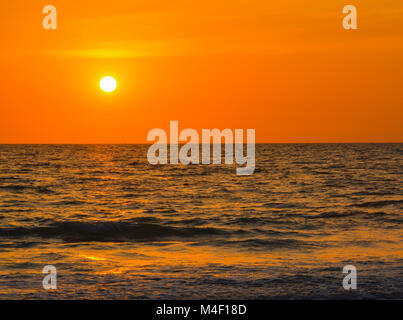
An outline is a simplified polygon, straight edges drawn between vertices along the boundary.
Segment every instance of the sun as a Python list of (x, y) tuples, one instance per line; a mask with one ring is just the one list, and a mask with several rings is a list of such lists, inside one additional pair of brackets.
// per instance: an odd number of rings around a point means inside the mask
[(117, 85), (117, 84), (116, 80), (113, 77), (107, 76), (103, 78), (102, 78), (100, 82), (100, 86), (103, 91), (106, 92), (112, 92), (116, 89)]

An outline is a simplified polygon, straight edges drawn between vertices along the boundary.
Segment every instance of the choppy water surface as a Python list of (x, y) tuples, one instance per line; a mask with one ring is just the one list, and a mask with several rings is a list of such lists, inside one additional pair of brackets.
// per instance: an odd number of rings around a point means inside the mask
[[(88, 298), (92, 299), (227, 298), (238, 299), (261, 298), (403, 298), (403, 227), (402, 166), (403, 144), (298, 144), (276, 145), (256, 145), (256, 173), (250, 176), (237, 176), (233, 165), (176, 165), (150, 166), (146, 159), (147, 145), (0, 145), (0, 298)], [(42, 288), (42, 268), (46, 265), (56, 265), (58, 272), (58, 291), (50, 293)], [(358, 290), (346, 292), (342, 286), (342, 267), (351, 263), (358, 269)]]

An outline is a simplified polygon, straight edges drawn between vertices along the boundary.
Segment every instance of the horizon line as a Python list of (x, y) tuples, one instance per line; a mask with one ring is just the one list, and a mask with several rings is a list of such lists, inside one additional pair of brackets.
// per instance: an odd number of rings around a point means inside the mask
[[(261, 142), (255, 143), (255, 145), (264, 144), (402, 144), (403, 141), (397, 142), (386, 141), (376, 142), (357, 142), (351, 141), (353, 142)], [(106, 143), (0, 143), (0, 145), (152, 145), (156, 143), (130, 143), (132, 142), (124, 143), (111, 143)], [(183, 143), (178, 143), (178, 145), (183, 145), (188, 144), (185, 142)], [(225, 142), (221, 143), (221, 144), (225, 145)], [(199, 143), (197, 144), (201, 145), (204, 143)], [(167, 145), (171, 145), (168, 142)], [(208, 144), (214, 144), (213, 142)], [(247, 144), (246, 142), (242, 144)]]

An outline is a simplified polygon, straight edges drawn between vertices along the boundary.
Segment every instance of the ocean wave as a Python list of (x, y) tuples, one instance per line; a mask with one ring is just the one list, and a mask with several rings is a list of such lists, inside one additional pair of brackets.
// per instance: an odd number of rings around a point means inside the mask
[(69, 221), (67, 222), (55, 222), (46, 226), (26, 227), (0, 228), (0, 237), (23, 237), (34, 236), (46, 238), (59, 238), (66, 241), (76, 242), (103, 241), (155, 241), (178, 238), (179, 239), (194, 238), (208, 236), (219, 236), (228, 235), (227, 231), (216, 228), (178, 227), (173, 227), (150, 223), (112, 222), (89, 222)]
[(330, 211), (332, 212), (325, 212), (315, 215), (308, 217), (312, 219), (323, 218), (334, 218), (353, 217), (361, 217), (376, 218), (383, 217), (387, 215), (385, 212), (372, 212), (372, 213), (361, 211), (340, 212)]
[(243, 239), (225, 240), (221, 239), (195, 243), (192, 244), (193, 246), (206, 245), (206, 244), (211, 245), (218, 247), (223, 247), (227, 246), (240, 248), (249, 250), (254, 249), (252, 250), (285, 249), (311, 249), (319, 246), (318, 244), (293, 238), (284, 238), (280, 239), (276, 238), (270, 239), (253, 238), (251, 239)]
[(403, 200), (382, 200), (378, 201), (375, 201), (365, 202), (358, 204), (351, 205), (353, 206), (367, 208), (376, 208), (393, 205), (403, 204)]
[(55, 194), (56, 192), (49, 187), (47, 186), (35, 186), (27, 184), (7, 184), (3, 185), (0, 185), (0, 189), (10, 192), (16, 193), (27, 192), (32, 192), (42, 194)]
[(288, 209), (299, 208), (301, 209), (306, 208), (306, 204), (302, 203), (282, 202), (284, 203), (274, 202), (269, 202), (271, 203), (266, 203), (262, 205), (262, 206), (270, 208), (281, 209)]
[(6, 184), (8, 185), (4, 185), (0, 186), (0, 190), (1, 189), (8, 191), (15, 192), (20, 192), (25, 190), (29, 187), (28, 186), (19, 184)]

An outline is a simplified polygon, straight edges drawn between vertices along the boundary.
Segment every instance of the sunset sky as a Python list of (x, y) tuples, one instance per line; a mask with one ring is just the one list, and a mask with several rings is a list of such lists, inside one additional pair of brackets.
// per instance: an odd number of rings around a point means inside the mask
[[(359, 1), (321, 0), (285, 0), (281, 1), (261, 0), (206, 0), (202, 1), (152, 0), (46, 0), (0, 1), (0, 49), (0, 143), (145, 143), (148, 131), (154, 128), (169, 129), (169, 120), (179, 120), (180, 129), (189, 128), (249, 128), (256, 129), (256, 142), (403, 142), (403, 2), (398, 0), (363, 0)], [(342, 8), (347, 4), (356, 5), (358, 13), (358, 30), (343, 30), (342, 25)], [(49, 3), (57, 7), (58, 13), (58, 30), (44, 30), (42, 26), (42, 8)], [(114, 93), (101, 92), (98, 81), (104, 76), (113, 76), (119, 83)]]

